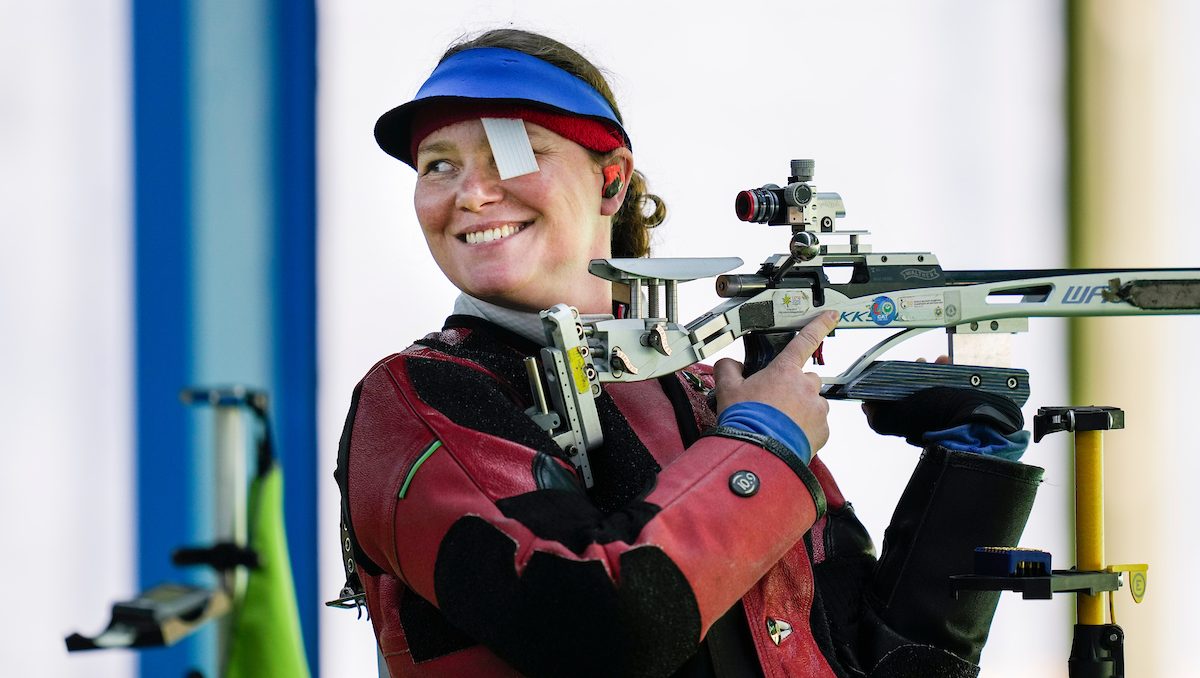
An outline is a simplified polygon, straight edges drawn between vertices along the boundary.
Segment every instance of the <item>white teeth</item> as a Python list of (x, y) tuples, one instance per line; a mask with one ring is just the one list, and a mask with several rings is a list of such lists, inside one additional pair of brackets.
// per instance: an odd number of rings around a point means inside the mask
[(518, 226), (505, 224), (504, 226), (468, 233), (463, 237), (468, 244), (474, 244), (485, 243), (508, 237), (518, 232), (522, 229)]

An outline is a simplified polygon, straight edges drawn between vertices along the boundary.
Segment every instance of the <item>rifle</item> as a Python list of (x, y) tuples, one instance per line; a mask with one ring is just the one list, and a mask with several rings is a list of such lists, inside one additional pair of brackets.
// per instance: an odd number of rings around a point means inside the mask
[[(741, 221), (791, 227), (788, 253), (769, 256), (754, 275), (728, 275), (744, 262), (738, 258), (593, 259), (588, 271), (606, 280), (629, 285), (631, 303), (626, 317), (582, 314), (564, 303), (540, 312), (548, 341), (539, 358), (525, 359), (535, 404), (526, 412), (556, 440), (589, 488), (593, 482), (587, 453), (604, 443), (594, 401), (606, 383), (637, 381), (665, 376), (711, 357), (741, 337), (745, 339), (747, 374), (764, 367), (801, 327), (829, 309), (839, 313), (838, 329), (896, 329), (837, 376), (823, 379), (822, 395), (833, 400), (892, 401), (932, 386), (956, 386), (982, 389), (1024, 405), (1030, 393), (1027, 370), (953, 363), (956, 336), (1027, 332), (1030, 317), (1200, 314), (1200, 269), (944, 270), (930, 252), (872, 253), (863, 230), (838, 230), (836, 221), (846, 214), (839, 194), (817, 191), (813, 183), (814, 161), (793, 159), (787, 183), (742, 191), (735, 198), (735, 211)], [(944, 328), (951, 342), (951, 364), (879, 360), (884, 353), (907, 339), (936, 328)], [(677, 284), (715, 276), (720, 305), (684, 325), (677, 321)], [(833, 269), (850, 269), (847, 282), (830, 282)], [(660, 293), (665, 289), (665, 309), (660, 308)]]

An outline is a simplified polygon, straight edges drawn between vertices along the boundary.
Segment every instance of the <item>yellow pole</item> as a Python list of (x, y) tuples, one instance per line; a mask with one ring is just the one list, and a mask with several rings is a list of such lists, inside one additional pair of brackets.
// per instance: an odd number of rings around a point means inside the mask
[[(1076, 509), (1076, 568), (1082, 572), (1097, 572), (1104, 569), (1103, 459), (1102, 431), (1076, 431), (1075, 438)], [(1077, 597), (1077, 623), (1089, 625), (1101, 625), (1106, 623), (1104, 610), (1103, 593), (1095, 595), (1079, 593)]]

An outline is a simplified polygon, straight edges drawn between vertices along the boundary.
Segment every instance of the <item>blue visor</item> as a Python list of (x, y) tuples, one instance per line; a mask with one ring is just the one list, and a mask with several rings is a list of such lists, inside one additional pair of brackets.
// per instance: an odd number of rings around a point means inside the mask
[(436, 102), (484, 100), (495, 103), (528, 105), (559, 113), (589, 118), (615, 126), (625, 138), (628, 146), (628, 136), (612, 108), (601, 94), (583, 80), (543, 60), (518, 51), (501, 48), (486, 47), (469, 49), (453, 55), (439, 64), (421, 87), (413, 100), (389, 111), (379, 118), (374, 131), (377, 142), (384, 151), (408, 164), (414, 165), (410, 152), (413, 116), (420, 107)]

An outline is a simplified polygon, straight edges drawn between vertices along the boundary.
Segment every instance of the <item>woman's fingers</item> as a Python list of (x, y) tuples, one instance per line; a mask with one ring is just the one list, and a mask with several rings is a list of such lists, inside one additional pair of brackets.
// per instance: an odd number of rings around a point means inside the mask
[(802, 328), (780, 353), (775, 360), (784, 359), (790, 364), (803, 368), (824, 339), (836, 326), (838, 317), (836, 312), (830, 311), (819, 315)]
[(713, 376), (716, 387), (715, 392), (717, 410), (718, 414), (730, 405), (741, 400), (742, 385), (745, 381), (743, 374), (744, 367), (742, 363), (736, 360), (728, 358), (723, 358), (713, 365)]
[(736, 360), (728, 358), (723, 358), (713, 365), (713, 376), (715, 381), (720, 385), (735, 388), (744, 381), (743, 373), (744, 367), (742, 363)]

